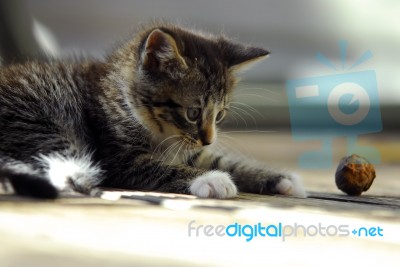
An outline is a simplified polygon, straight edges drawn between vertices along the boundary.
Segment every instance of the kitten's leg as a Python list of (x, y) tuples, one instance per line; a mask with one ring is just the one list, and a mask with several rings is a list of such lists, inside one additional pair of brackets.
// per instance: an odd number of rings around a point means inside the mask
[(90, 154), (84, 153), (73, 154), (66, 151), (61, 152), (55, 152), (45, 155), (41, 154), (35, 158), (41, 166), (45, 174), (45, 178), (49, 180), (52, 185), (59, 190), (62, 191), (74, 190), (86, 194), (90, 194), (91, 190), (101, 182), (103, 172), (98, 165), (94, 164)]
[[(119, 156), (102, 162), (108, 174), (106, 179), (100, 184), (101, 186), (127, 189), (131, 189), (150, 191), (157, 191), (174, 193), (191, 194), (205, 198), (229, 198), (237, 195), (237, 189), (228, 173), (216, 170), (210, 171), (200, 169), (184, 165), (165, 165), (161, 162), (153, 159), (151, 153), (141, 152), (140, 151), (134, 152), (130, 151), (130, 155), (124, 154), (122, 149)], [(125, 163), (124, 159), (132, 159), (129, 164)]]
[(0, 155), (0, 182), (5, 183), (6, 179), (10, 182), (15, 192), (20, 195), (41, 198), (48, 198), (50, 199), (58, 197), (58, 191), (47, 179), (43, 179), (44, 174), (41, 170), (30, 163), (26, 163), (1, 154)]
[(228, 155), (223, 155), (219, 153), (208, 150), (203, 150), (196, 155), (195, 160), (192, 159), (193, 164), (198, 167), (213, 170), (220, 170), (225, 171), (231, 174), (239, 190), (243, 192), (262, 194), (276, 194), (291, 195), (301, 197), (306, 197), (306, 193), (303, 187), (300, 177), (294, 174), (282, 172), (267, 168), (260, 163)]
[[(96, 186), (101, 178), (101, 172), (99, 167), (93, 163), (88, 146), (88, 133), (85, 131), (82, 108), (74, 97), (68, 95), (68, 88), (65, 88), (65, 96), (57, 98), (58, 94), (44, 97), (35, 101), (37, 95), (27, 96), (21, 99), (13, 94), (0, 97), (0, 153), (11, 158), (8, 162), (20, 162), (12, 168), (9, 166), (3, 170), (4, 175), (19, 174), (31, 174), (31, 172), (26, 173), (21, 171), (28, 165), (34, 171), (33, 175), (45, 180), (54, 187), (61, 190), (73, 189), (88, 194), (92, 188)], [(17, 87), (14, 91), (20, 90)], [(43, 110), (38, 110), (39, 106)], [(11, 181), (16, 181), (8, 177)]]
[[(24, 194), (14, 186), (17, 184), (23, 187), (23, 181), (30, 181), (34, 180), (43, 183), (49, 184), (50, 187), (55, 188), (59, 191), (63, 191), (74, 190), (82, 193), (89, 194), (93, 188), (99, 184), (102, 178), (102, 172), (98, 165), (94, 164), (91, 158), (91, 154), (86, 152), (85, 147), (79, 139), (71, 138), (71, 135), (65, 136), (52, 134), (48, 139), (45, 135), (40, 136), (41, 142), (34, 142), (21, 146), (29, 148), (23, 156), (24, 159), (15, 159), (10, 157), (4, 156), (0, 152), (0, 167), (1, 171), (0, 175), (10, 179), (17, 193)], [(39, 151), (33, 154), (32, 151)], [(17, 154), (14, 150), (13, 154)]]

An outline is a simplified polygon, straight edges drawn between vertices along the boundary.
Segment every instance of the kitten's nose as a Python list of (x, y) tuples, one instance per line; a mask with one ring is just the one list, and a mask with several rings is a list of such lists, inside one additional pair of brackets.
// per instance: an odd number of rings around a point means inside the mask
[(201, 142), (202, 140), (202, 145), (205, 146), (210, 145), (212, 142), (208, 140), (203, 140), (202, 138)]
[(200, 133), (200, 139), (202, 143), (203, 146), (206, 146), (212, 144), (215, 140), (215, 131), (214, 127), (210, 127), (203, 129)]

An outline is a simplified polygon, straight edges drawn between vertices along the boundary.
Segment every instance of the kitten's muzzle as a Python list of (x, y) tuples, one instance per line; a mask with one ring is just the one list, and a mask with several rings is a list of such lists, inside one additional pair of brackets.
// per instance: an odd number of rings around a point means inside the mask
[(201, 140), (203, 146), (206, 146), (212, 144), (212, 142), (208, 140)]
[(199, 133), (199, 138), (203, 146), (206, 146), (212, 144), (215, 140), (215, 129), (212, 127), (202, 129)]

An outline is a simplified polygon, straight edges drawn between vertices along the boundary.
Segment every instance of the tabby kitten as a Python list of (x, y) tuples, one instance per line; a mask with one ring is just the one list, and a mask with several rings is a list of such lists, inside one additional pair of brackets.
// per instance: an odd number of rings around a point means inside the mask
[(217, 137), (216, 127), (224, 118), (229, 108), (237, 70), (243, 66), (267, 56), (268, 51), (235, 43), (222, 36), (207, 35), (169, 24), (159, 24), (147, 27), (134, 38), (117, 49), (104, 61), (29, 63), (1, 68), (0, 74), (0, 176), (2, 180), (8, 179), (18, 194), (46, 198), (55, 198), (59, 191), (72, 190), (88, 194), (96, 187), (103, 187), (191, 194), (206, 198), (233, 198), (239, 191), (263, 194), (280, 194), (304, 197), (305, 193), (296, 176), (267, 169), (260, 164), (247, 161), (231, 155), (224, 155), (212, 149)]

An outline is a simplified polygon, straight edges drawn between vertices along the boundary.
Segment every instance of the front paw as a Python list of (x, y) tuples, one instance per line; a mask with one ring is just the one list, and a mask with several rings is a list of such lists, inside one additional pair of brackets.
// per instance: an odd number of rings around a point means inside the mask
[(294, 174), (285, 174), (281, 179), (276, 185), (276, 191), (280, 194), (285, 195), (289, 195), (304, 198), (308, 197), (307, 196), (307, 195), (302, 184), (301, 178), (298, 175)]
[(229, 174), (224, 172), (218, 171), (209, 171), (196, 178), (191, 182), (190, 189), (191, 194), (195, 195), (202, 198), (218, 198), (220, 199), (233, 197), (237, 195), (237, 189), (231, 178)]

